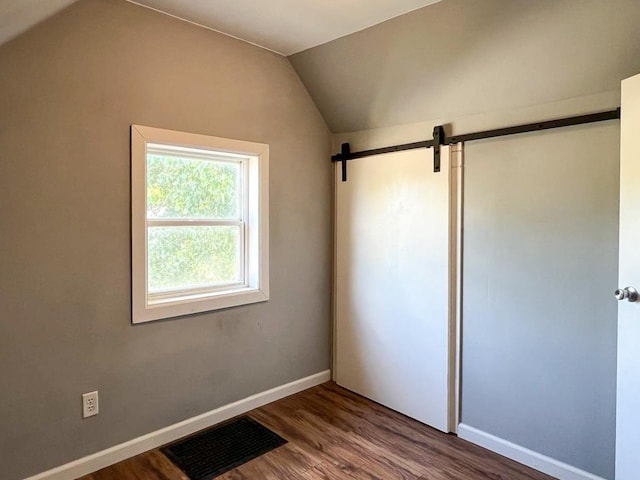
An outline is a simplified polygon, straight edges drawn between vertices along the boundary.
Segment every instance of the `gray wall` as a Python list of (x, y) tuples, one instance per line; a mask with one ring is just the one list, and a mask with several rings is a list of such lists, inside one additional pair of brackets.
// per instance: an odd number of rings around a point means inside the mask
[(294, 55), (290, 58), (333, 132), (346, 132), (441, 118), (446, 121), (459, 117), (488, 112), (502, 111), (619, 89), (620, 80), (640, 71), (640, 1), (634, 0), (445, 0), (362, 31)]
[(617, 306), (612, 294), (617, 278), (618, 193), (619, 185), (619, 123), (614, 122), (470, 143), (465, 150), (463, 321), (462, 422), (471, 426), (610, 480), (614, 475)]
[[(329, 368), (330, 355), (331, 167), (328, 161), (330, 139), (326, 125), (287, 59), (247, 44), (119, 0), (83, 0), (0, 48), (0, 306), (0, 477), (12, 480), (53, 467), (253, 394)], [(129, 128), (132, 123), (260, 142), (270, 144), (270, 186), (271, 300), (266, 303), (134, 326), (130, 322), (130, 183)], [(81, 420), (81, 392), (100, 390), (100, 415)]]

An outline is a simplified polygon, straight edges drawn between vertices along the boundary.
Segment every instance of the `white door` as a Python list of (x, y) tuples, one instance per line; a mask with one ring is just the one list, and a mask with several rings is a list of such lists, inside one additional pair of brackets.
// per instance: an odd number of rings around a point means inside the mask
[(338, 168), (336, 178), (336, 276), (335, 375), (339, 385), (443, 431), (450, 431), (450, 373), (450, 338), (450, 206), (450, 170), (449, 148), (444, 147), (441, 156), (441, 173), (433, 173), (433, 149), (422, 149), (369, 157), (348, 162), (348, 181), (342, 183)]
[[(620, 288), (633, 287), (640, 289), (640, 74), (622, 82), (621, 160), (620, 179), (620, 205), (619, 284)], [(630, 302), (628, 298), (623, 298), (620, 302), (618, 312), (618, 373), (617, 396), (616, 476), (616, 480), (636, 480), (640, 478), (640, 302)], [(629, 291), (617, 294), (629, 296)]]

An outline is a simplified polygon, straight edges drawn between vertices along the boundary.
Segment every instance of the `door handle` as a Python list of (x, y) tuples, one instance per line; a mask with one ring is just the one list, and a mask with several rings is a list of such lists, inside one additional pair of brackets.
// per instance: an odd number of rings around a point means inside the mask
[(639, 297), (638, 291), (633, 287), (627, 287), (623, 289), (617, 289), (614, 294), (617, 300), (621, 301), (626, 299), (630, 302), (634, 302), (638, 301)]

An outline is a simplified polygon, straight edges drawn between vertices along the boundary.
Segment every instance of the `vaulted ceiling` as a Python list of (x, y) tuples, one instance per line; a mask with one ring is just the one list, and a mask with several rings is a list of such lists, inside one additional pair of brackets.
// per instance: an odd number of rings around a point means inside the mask
[[(275, 0), (137, 0), (130, 1), (224, 33), (285, 55), (289, 55), (331, 41), (441, 0)], [(35, 24), (71, 4), (77, 0), (1, 0), (0, 5), (0, 43), (5, 42)]]
[[(610, 92), (619, 95), (621, 80), (640, 71), (640, 47), (638, 26), (640, 22), (640, 1), (636, 0), (535, 0), (446, 0), (439, 3), (393, 19), (359, 32), (291, 56), (290, 60), (333, 132), (349, 132), (437, 119), (442, 122), (497, 111), (504, 112)], [(576, 113), (589, 113), (592, 107)]]
[[(505, 111), (618, 91), (620, 80), (640, 70), (640, 46), (637, 26), (640, 22), (640, 2), (636, 0), (615, 0), (616, 8), (600, 0), (342, 0), (95, 0), (112, 3), (129, 1), (241, 39), (288, 56), (331, 130), (335, 132), (347, 132), (435, 119), (448, 120), (493, 111)], [(78, 0), (0, 0), (0, 44), (73, 3)]]
[(14, 37), (41, 21), (63, 9), (77, 0), (2, 0), (0, 3), (0, 44), (4, 43)]

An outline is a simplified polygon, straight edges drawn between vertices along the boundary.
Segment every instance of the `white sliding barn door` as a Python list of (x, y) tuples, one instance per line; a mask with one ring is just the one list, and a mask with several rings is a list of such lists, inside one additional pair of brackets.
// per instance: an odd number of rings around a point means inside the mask
[(341, 182), (339, 162), (336, 171), (336, 275), (335, 362), (336, 380), (339, 385), (443, 431), (455, 428), (452, 415), (453, 374), (451, 351), (453, 344), (450, 310), (455, 304), (450, 297), (450, 271), (452, 267), (450, 259), (450, 208), (457, 209), (450, 202), (450, 168), (449, 147), (443, 147), (441, 154), (441, 173), (433, 173), (433, 149), (421, 149), (369, 157), (348, 162), (348, 182)]
[[(618, 359), (617, 404), (616, 465), (616, 480), (637, 480), (640, 476), (640, 455), (638, 450), (640, 446), (640, 299), (633, 302), (628, 301), (628, 292), (618, 292), (620, 301), (618, 312)], [(621, 155), (620, 182), (619, 288), (631, 287), (640, 292), (640, 216), (638, 212), (640, 199), (640, 74), (622, 81)]]

